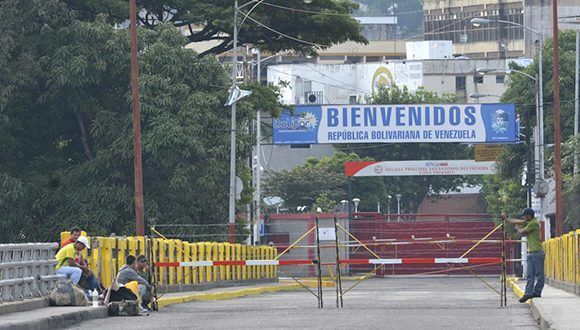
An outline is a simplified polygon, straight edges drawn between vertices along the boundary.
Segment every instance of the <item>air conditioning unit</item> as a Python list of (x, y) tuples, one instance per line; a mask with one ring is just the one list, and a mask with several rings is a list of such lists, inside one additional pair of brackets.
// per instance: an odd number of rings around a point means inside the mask
[(305, 92), (305, 102), (303, 103), (308, 104), (323, 104), (323, 92), (321, 91), (312, 91), (308, 92)]

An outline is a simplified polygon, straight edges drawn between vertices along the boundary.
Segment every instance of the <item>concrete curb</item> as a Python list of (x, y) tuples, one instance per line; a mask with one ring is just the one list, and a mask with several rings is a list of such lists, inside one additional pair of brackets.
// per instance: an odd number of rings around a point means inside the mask
[[(514, 293), (517, 297), (519, 299), (524, 295), (524, 291), (517, 285), (518, 278), (514, 277), (511, 277), (507, 278), (508, 285), (511, 287)], [(529, 306), (532, 300), (529, 300), (526, 302)]]
[(15, 313), (33, 310), (48, 307), (49, 305), (49, 299), (45, 297), (43, 298), (39, 298), (29, 299), (21, 301), (11, 302), (5, 302), (0, 304), (0, 316), (11, 313)]
[[(71, 326), (84, 321), (100, 318), (108, 317), (107, 307), (48, 307), (36, 311), (15, 313), (3, 315), (0, 324), (0, 329), (5, 329), (16, 330), (23, 329), (31, 330), (54, 329), (59, 329)], [(56, 309), (62, 309), (63, 312), (55, 315)]]
[[(290, 284), (282, 284), (274, 286), (267, 286), (228, 291), (205, 293), (198, 293), (175, 297), (160, 298), (158, 301), (158, 307), (162, 308), (170, 305), (184, 303), (195, 301), (202, 301), (221, 300), (237, 298), (252, 295), (257, 295), (267, 293), (290, 291), (302, 289), (301, 285), (297, 283), (292, 283)], [(309, 287), (317, 287), (317, 281), (301, 281), (301, 283)], [(322, 287), (334, 287), (334, 282), (324, 281)]]

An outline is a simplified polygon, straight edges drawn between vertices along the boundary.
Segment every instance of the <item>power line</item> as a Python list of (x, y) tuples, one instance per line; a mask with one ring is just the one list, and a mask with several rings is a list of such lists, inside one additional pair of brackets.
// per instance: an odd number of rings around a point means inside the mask
[(329, 47), (329, 45), (324, 45), (299, 39), (295, 37), (285, 34), (266, 25), (258, 21), (251, 17), (247, 14), (241, 11), (240, 11), (245, 17), (246, 18), (263, 27), (270, 31), (275, 33), (286, 38), (302, 43), (317, 47), (324, 48)]

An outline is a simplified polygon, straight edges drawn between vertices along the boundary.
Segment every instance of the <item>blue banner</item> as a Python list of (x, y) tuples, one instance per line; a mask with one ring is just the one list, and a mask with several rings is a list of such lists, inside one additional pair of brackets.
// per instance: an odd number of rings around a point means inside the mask
[(273, 120), (273, 130), (274, 144), (320, 144), (363, 143), (431, 143), (443, 142), (466, 143), (509, 143), (518, 141), (518, 129), (514, 104), (448, 104), (444, 105), (429, 104), (425, 105), (323, 105), (297, 106), (293, 112), (284, 111), (280, 117)]

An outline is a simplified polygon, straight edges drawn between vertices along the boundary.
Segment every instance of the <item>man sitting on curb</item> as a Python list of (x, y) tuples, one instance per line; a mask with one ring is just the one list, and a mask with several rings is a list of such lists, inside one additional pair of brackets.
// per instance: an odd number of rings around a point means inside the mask
[[(139, 255), (137, 258), (137, 273), (144, 279), (149, 283), (152, 283), (149, 275), (149, 266), (147, 262), (147, 258), (143, 255)], [(142, 308), (148, 308), (149, 303), (151, 302), (152, 294), (151, 290), (146, 287), (145, 285), (139, 284), (139, 289), (142, 300)]]
[(505, 213), (501, 213), (501, 218), (507, 222), (516, 225), (516, 230), (521, 234), (527, 236), (527, 256), (526, 260), (527, 264), (527, 280), (525, 289), (525, 293), (519, 301), (523, 303), (532, 298), (540, 298), (544, 284), (544, 264), (545, 256), (541, 242), (541, 234), (539, 222), (534, 217), (534, 211), (529, 208), (525, 208), (520, 215), (525, 219), (509, 219)]
[(86, 248), (90, 250), (90, 246), (87, 238), (80, 236), (73, 244), (69, 244), (62, 248), (56, 255), (57, 263), (55, 267), (57, 275), (65, 275), (71, 279), (73, 283), (78, 284), (82, 274), (83, 274), (83, 270), (88, 269), (87, 265), (84, 266), (76, 262), (75, 259), (76, 254)]
[(128, 255), (126, 258), (126, 263), (119, 271), (117, 275), (117, 282), (124, 285), (128, 284), (130, 282), (135, 281), (138, 283), (140, 296), (141, 294), (142, 304), (144, 301), (145, 293), (151, 289), (151, 285), (142, 277), (137, 273), (138, 268), (137, 263), (137, 259), (132, 255)]

